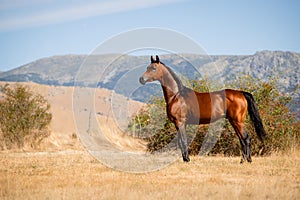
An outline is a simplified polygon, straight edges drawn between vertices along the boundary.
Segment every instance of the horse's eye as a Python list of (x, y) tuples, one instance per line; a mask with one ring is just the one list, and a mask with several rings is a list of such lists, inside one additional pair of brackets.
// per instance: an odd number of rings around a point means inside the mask
[(156, 70), (156, 68), (154, 67), (152, 67), (152, 71), (155, 72)]

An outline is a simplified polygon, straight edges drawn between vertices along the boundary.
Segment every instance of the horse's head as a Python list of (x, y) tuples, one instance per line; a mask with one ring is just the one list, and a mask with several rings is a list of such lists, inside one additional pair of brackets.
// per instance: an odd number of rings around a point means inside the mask
[(159, 58), (156, 54), (156, 59), (155, 61), (151, 55), (151, 64), (147, 67), (147, 71), (141, 76), (139, 80), (142, 85), (143, 83), (143, 85), (147, 82), (157, 81), (155, 80), (161, 81), (163, 74), (163, 65), (159, 60)]

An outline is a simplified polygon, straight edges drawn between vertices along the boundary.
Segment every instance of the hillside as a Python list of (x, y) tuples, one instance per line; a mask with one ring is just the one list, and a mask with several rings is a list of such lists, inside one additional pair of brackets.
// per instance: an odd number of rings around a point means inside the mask
[[(25, 82), (32, 82), (49, 85), (53, 85), (70, 86), (74, 85), (96, 87), (100, 87), (108, 89), (112, 89), (126, 96), (139, 100), (144, 100), (139, 97), (133, 97), (127, 94), (125, 84), (117, 86), (118, 82), (125, 77), (133, 83), (138, 85), (138, 77), (145, 69), (149, 62), (149, 56), (112, 55), (94, 55), (90, 56), (84, 55), (66, 55), (43, 58), (6, 72), (0, 73), (0, 81)], [(251, 55), (227, 55), (221, 56), (189, 55), (164, 55), (160, 56), (161, 60), (167, 65), (171, 67), (183, 76), (190, 78), (188, 79), (200, 78), (204, 76), (212, 78), (217, 81), (223, 81), (233, 80), (242, 74), (248, 74), (260, 79), (265, 80), (272, 76), (278, 77), (278, 85), (284, 93), (293, 92), (295, 87), (300, 83), (300, 53), (277, 51), (261, 51)], [(153, 92), (159, 90), (152, 85), (147, 89)], [(299, 98), (298, 92), (292, 94), (295, 98)]]

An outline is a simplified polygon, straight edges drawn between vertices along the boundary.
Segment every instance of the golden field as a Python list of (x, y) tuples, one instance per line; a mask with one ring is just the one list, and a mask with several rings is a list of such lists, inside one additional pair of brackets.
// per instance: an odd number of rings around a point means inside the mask
[(183, 163), (180, 159), (174, 163), (156, 172), (134, 174), (113, 170), (104, 166), (84, 151), (70, 151), (15, 153), (0, 153), (0, 199), (300, 199), (300, 152), (293, 152), (288, 155), (275, 155), (267, 157), (254, 157), (252, 164), (239, 164), (240, 157), (192, 157), (191, 163)]

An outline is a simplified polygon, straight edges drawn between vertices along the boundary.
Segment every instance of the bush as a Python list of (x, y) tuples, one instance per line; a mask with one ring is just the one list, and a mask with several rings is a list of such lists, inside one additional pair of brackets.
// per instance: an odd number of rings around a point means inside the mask
[(52, 115), (49, 111), (50, 105), (41, 95), (32, 93), (27, 87), (19, 85), (14, 86), (16, 87), (10, 87), (8, 84), (0, 87), (0, 91), (2, 92), (2, 97), (0, 100), (0, 120), (2, 143), (0, 146), (3, 150), (5, 148), (10, 149), (16, 146), (19, 148), (23, 147), (25, 142), (30, 144), (32, 147), (36, 147), (42, 140), (49, 135), (48, 127), (52, 119)]
[[(252, 155), (265, 155), (273, 152), (284, 151), (299, 147), (300, 141), (299, 122), (297, 123), (295, 115), (289, 111), (288, 106), (292, 98), (288, 95), (283, 95), (279, 90), (276, 84), (276, 78), (271, 78), (265, 82), (246, 75), (234, 81), (226, 84), (226, 88), (231, 88), (246, 91), (252, 93), (258, 105), (261, 116), (268, 137), (263, 144), (258, 139), (251, 121), (247, 115), (245, 127), (251, 138)], [(163, 98), (153, 98), (131, 122), (129, 127), (135, 127), (135, 130), (139, 130), (139, 135), (148, 140), (148, 151), (153, 152), (160, 150), (176, 136), (176, 130), (173, 124), (167, 118), (165, 108), (165, 103)], [(209, 154), (221, 154), (229, 156), (236, 156), (240, 155), (240, 143), (233, 129), (227, 119), (224, 126), (221, 130), (217, 130), (221, 136)], [(187, 125), (187, 136), (189, 144), (189, 148), (190, 154), (198, 154), (208, 130), (208, 125), (200, 125), (195, 132), (195, 125)], [(192, 80), (187, 85), (200, 92), (206, 92), (213, 85), (206, 79), (199, 81)], [(213, 87), (218, 89), (218, 86)]]

